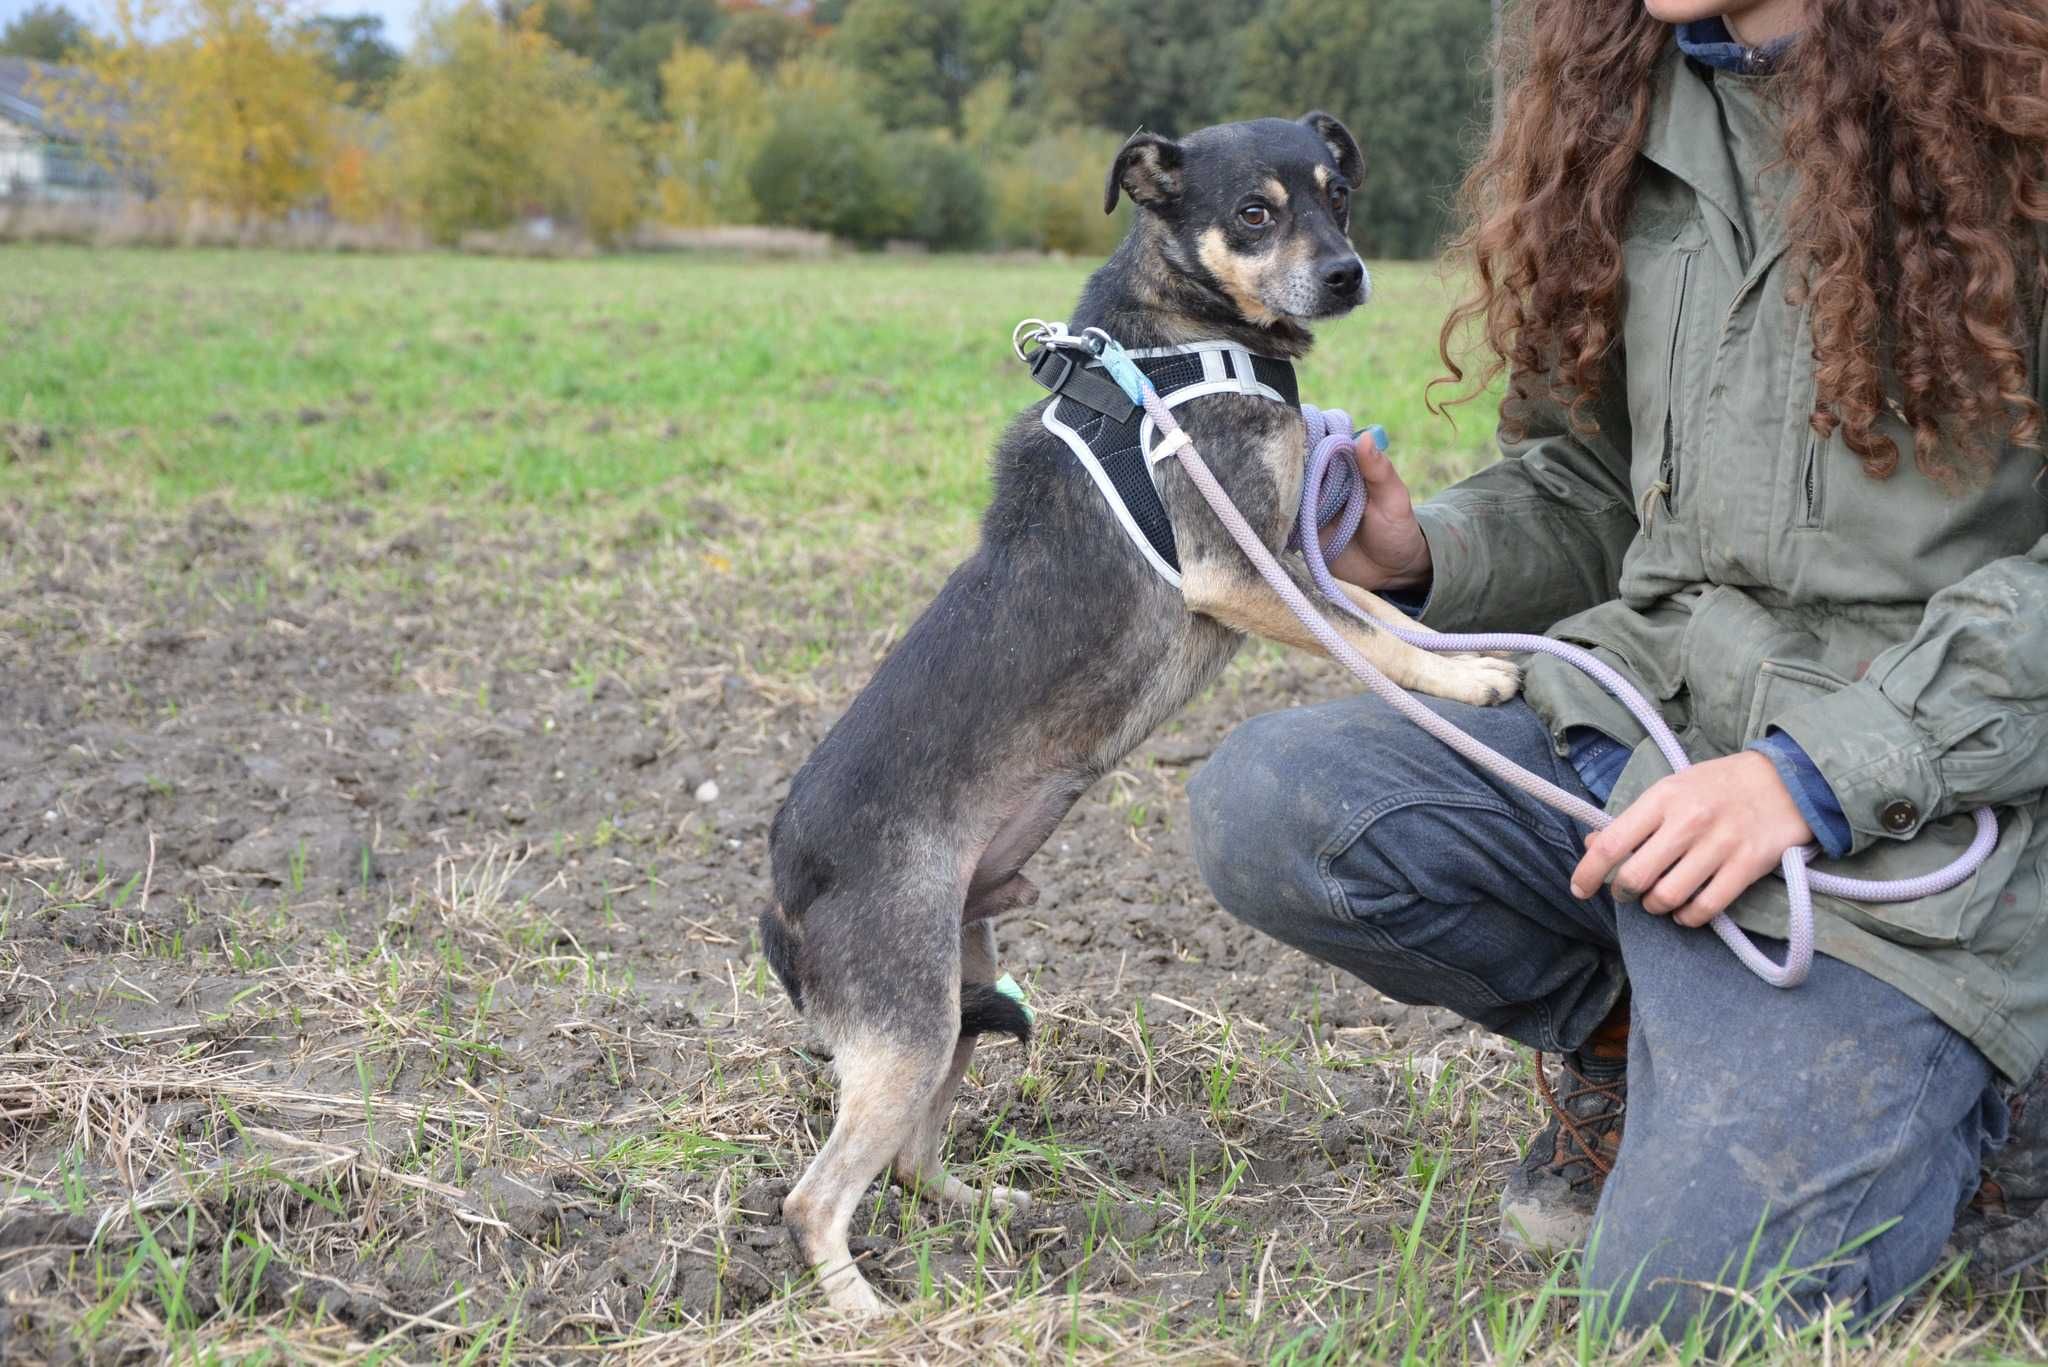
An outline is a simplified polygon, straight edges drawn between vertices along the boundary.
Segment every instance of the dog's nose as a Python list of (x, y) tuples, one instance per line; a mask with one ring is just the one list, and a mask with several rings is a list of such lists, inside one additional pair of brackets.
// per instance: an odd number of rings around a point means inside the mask
[(1323, 281), (1326, 287), (1337, 295), (1348, 295), (1356, 292), (1361, 286), (1364, 275), (1364, 267), (1355, 255), (1333, 262), (1326, 262), (1324, 266)]

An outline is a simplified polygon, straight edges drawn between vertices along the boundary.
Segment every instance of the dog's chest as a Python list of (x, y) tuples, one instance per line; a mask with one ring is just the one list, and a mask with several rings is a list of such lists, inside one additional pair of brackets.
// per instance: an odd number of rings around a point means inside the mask
[(1267, 473), (1275, 490), (1274, 525), (1262, 529), (1268, 533), (1268, 544), (1284, 543), (1289, 530), (1293, 527), (1302, 497), (1306, 451), (1306, 434), (1299, 422), (1281, 425), (1257, 444), (1257, 458)]
[[(1289, 406), (1240, 400), (1234, 410), (1204, 415), (1208, 432), (1197, 436), (1198, 445), (1216, 454), (1211, 460), (1213, 470), (1233, 502), (1269, 548), (1281, 550), (1294, 526), (1302, 496), (1307, 435), (1296, 410)], [(1188, 539), (1197, 543), (1197, 555), (1204, 548), (1236, 558), (1242, 554), (1228, 539), (1213, 510), (1197, 494), (1188, 506), (1175, 505), (1176, 530), (1191, 523), (1200, 530)]]

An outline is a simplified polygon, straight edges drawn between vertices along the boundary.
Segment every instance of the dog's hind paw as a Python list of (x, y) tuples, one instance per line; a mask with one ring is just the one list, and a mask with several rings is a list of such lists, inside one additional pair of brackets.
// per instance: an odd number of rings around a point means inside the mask
[(1031, 1196), (1025, 1191), (997, 1185), (990, 1188), (987, 1194), (992, 1213), (1000, 1220), (1027, 1213), (1033, 1205)]
[(857, 1271), (849, 1270), (832, 1279), (824, 1288), (828, 1305), (832, 1310), (854, 1315), (870, 1316), (885, 1313), (889, 1306)]
[[(936, 1181), (929, 1179), (915, 1183), (915, 1191), (944, 1205), (965, 1210), (977, 1209), (986, 1196), (991, 1213), (999, 1221), (1031, 1209), (1032, 1199), (1025, 1191), (992, 1184), (985, 1192), (947, 1174)], [(905, 1184), (907, 1190), (912, 1184)]]

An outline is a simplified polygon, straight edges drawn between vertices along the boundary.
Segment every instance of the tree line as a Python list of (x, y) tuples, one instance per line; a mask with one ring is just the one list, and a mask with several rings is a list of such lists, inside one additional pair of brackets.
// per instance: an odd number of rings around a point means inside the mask
[(374, 16), (309, 16), (296, 0), (114, 0), (106, 31), (94, 32), (61, 6), (38, 5), (0, 34), (0, 49), (83, 68), (90, 81), (52, 82), (52, 107), (106, 156), (165, 196), (257, 220), (317, 209), (348, 221), (416, 224), (441, 241), (544, 214), (610, 243), (642, 223), (796, 225), (867, 243), (906, 238), (943, 248), (997, 247), (1099, 253), (1121, 229), (1099, 213), (1101, 179), (1120, 139), (1137, 126), (1173, 133), (1228, 119), (1326, 109), (1349, 122), (1367, 149), (1369, 170), (1355, 218), (1360, 245), (1375, 256), (1431, 255), (1446, 228), (1445, 204), (1485, 124), (1490, 0), (1166, 0), (1140, 6), (1070, 0), (464, 0), (428, 13), (409, 53), (397, 52)]

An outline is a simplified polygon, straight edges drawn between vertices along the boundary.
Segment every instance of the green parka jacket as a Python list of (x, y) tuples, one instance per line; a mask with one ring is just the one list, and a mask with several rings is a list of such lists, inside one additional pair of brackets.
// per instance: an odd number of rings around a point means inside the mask
[[(1905, 457), (1892, 479), (1872, 481), (1839, 439), (1820, 441), (1809, 426), (1816, 381), (1808, 314), (1787, 301), (1792, 268), (1779, 211), (1790, 189), (1758, 78), (1708, 71), (1673, 53), (1663, 66), (1626, 243), (1626, 323), (1614, 370), (1596, 408), (1597, 434), (1576, 435), (1559, 411), (1543, 412), (1502, 460), (1418, 509), (1436, 571), (1424, 621), (1441, 629), (1538, 631), (1595, 648), (1655, 697), (1695, 761), (1734, 752), (1776, 726), (1798, 741), (1832, 787), (1855, 834), (1852, 855), (1822, 868), (1867, 880), (1920, 875), (1949, 862), (1970, 842), (1970, 808), (1993, 803), (2003, 832), (1989, 864), (1956, 890), (1915, 903), (1881, 905), (1816, 898), (1818, 949), (1897, 986), (1966, 1035), (2009, 1077), (2027, 1077), (2048, 1049), (2048, 495), (2040, 452), (2009, 449), (1989, 484), (1950, 496), (1912, 467), (1910, 431), (1892, 424)], [(1608, 805), (1617, 812), (1669, 771), (1638, 725), (1595, 684), (1559, 661), (1534, 659), (1525, 690), (1563, 754), (1567, 729), (1589, 725), (1637, 747)], [(1736, 904), (1734, 919), (1754, 932), (1783, 935), (1787, 904), (1781, 880), (1767, 877)], [(2048, 332), (2035, 342), (2037, 389)]]

